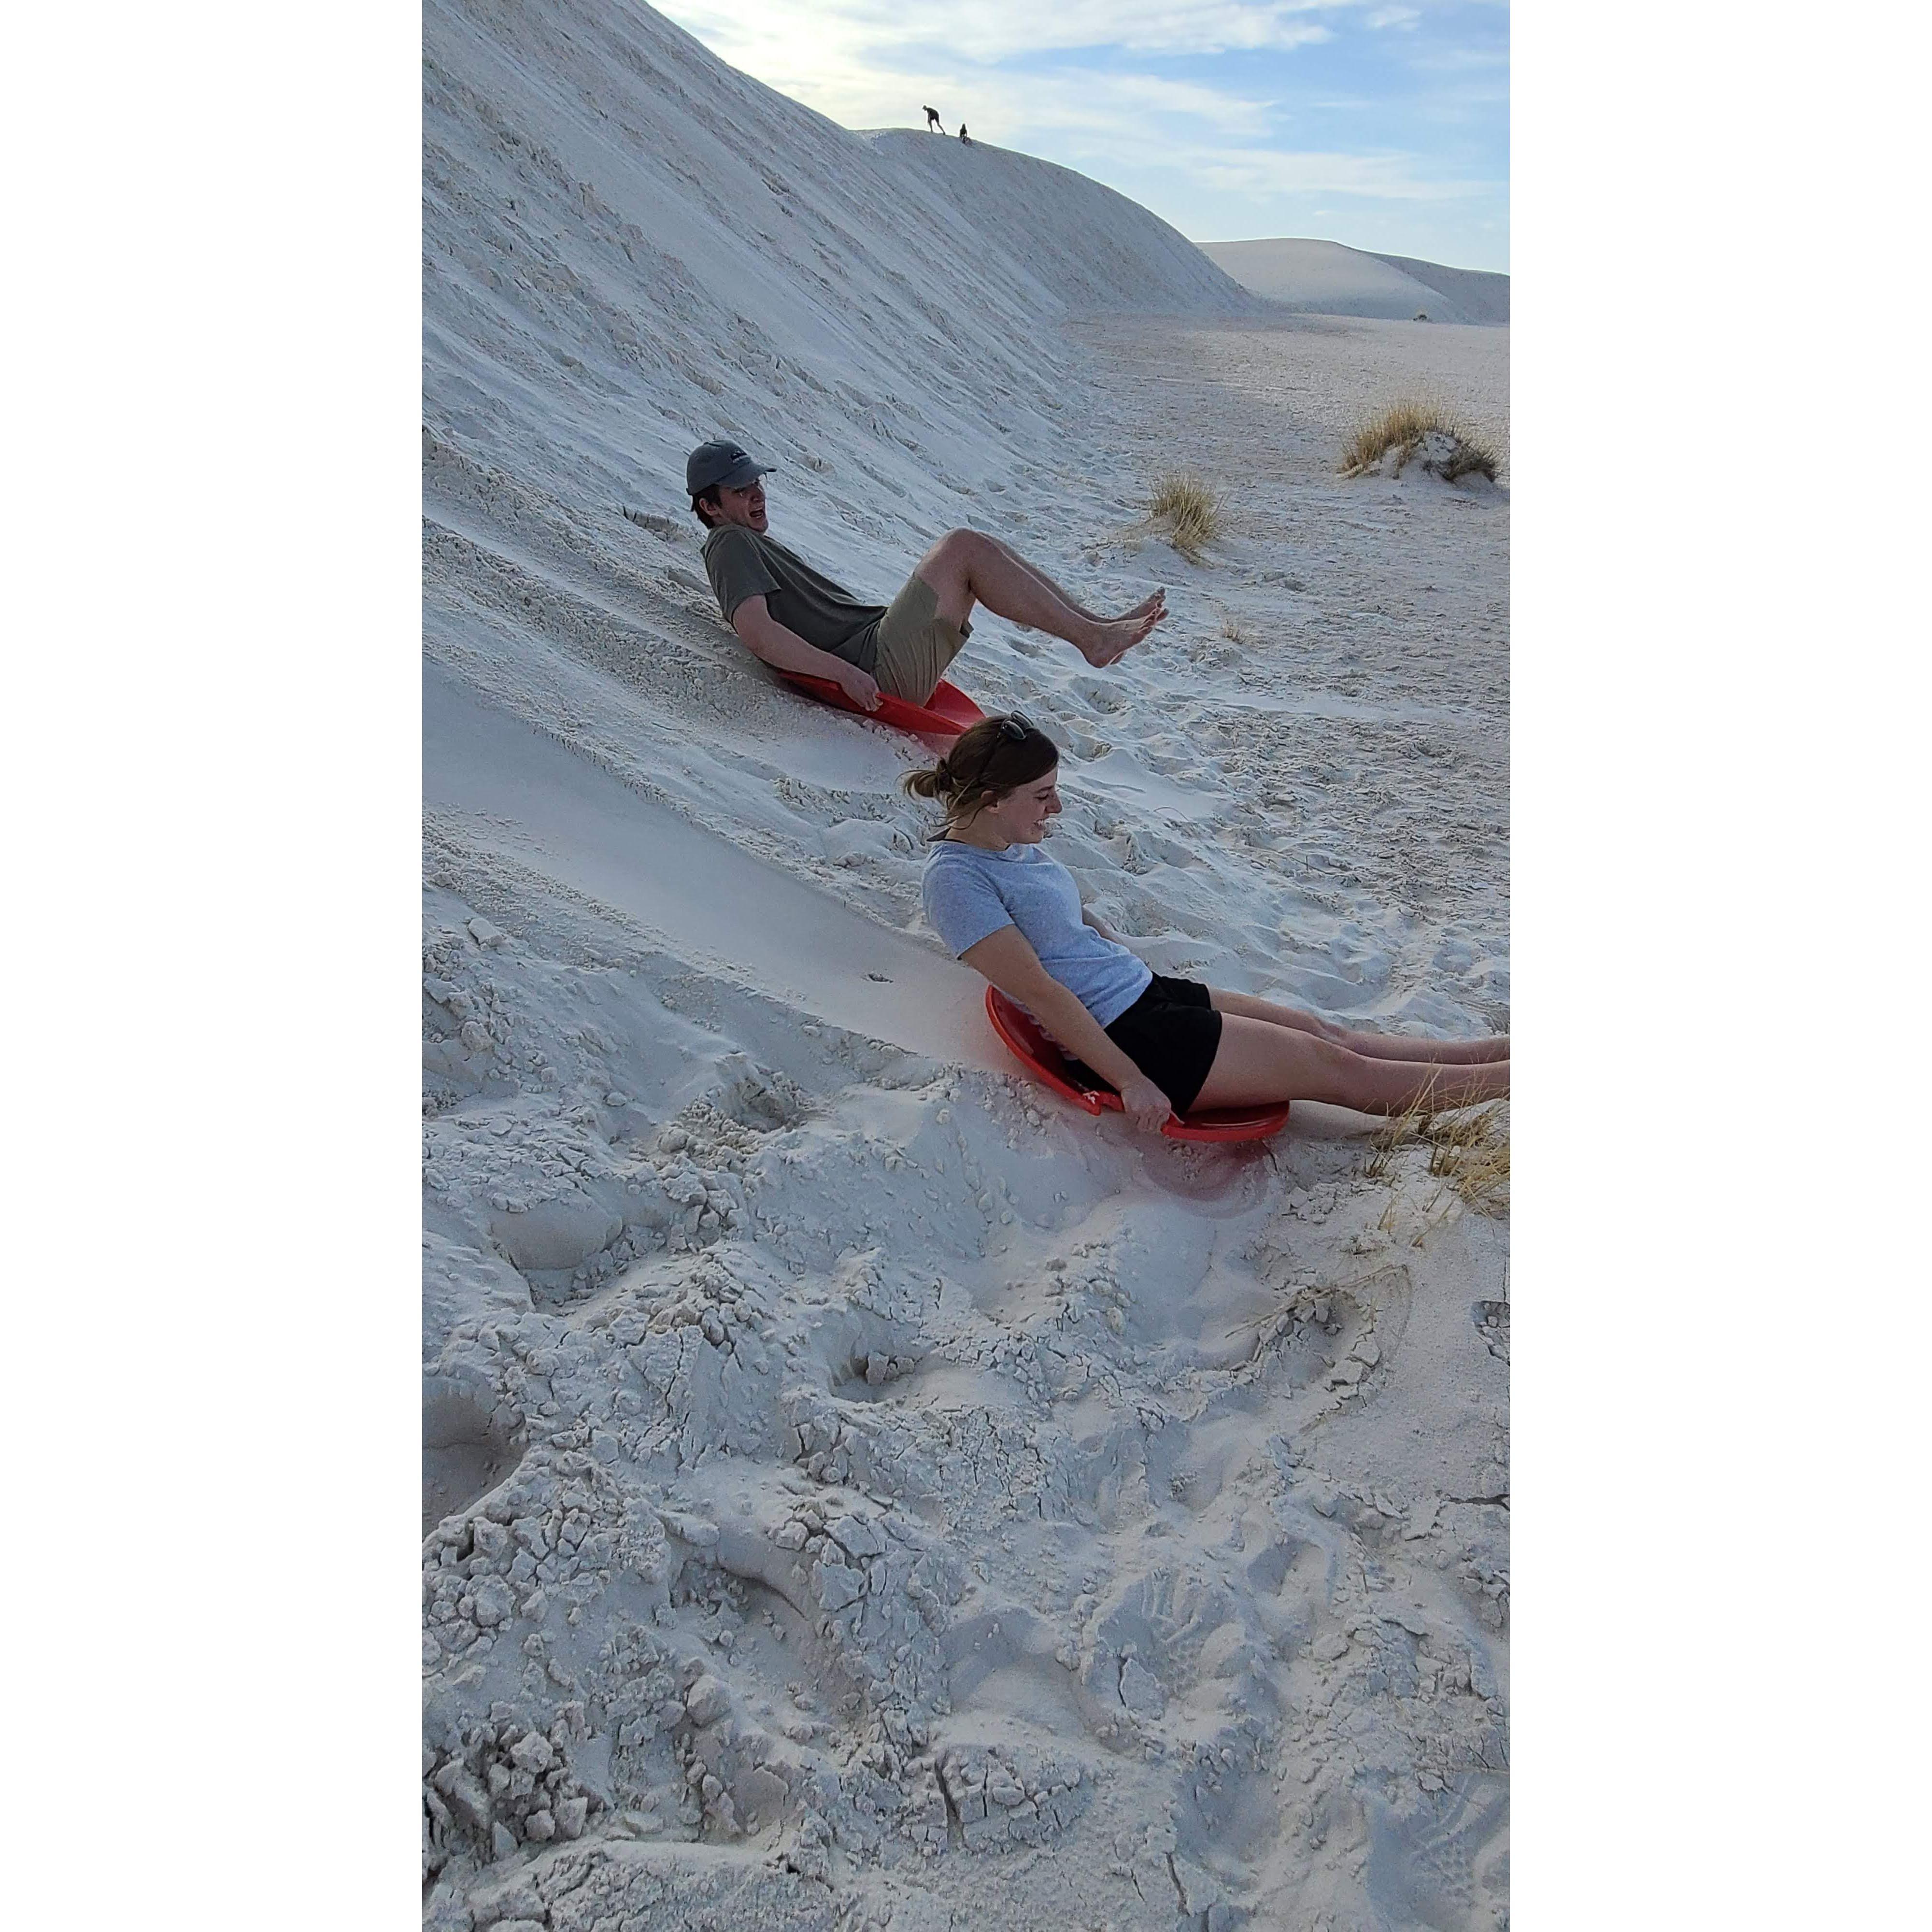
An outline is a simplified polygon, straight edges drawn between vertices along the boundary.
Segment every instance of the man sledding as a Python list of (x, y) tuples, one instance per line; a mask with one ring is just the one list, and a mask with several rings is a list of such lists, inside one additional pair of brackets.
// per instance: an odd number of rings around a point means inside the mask
[(707, 528), (703, 556), (722, 615), (748, 650), (780, 672), (832, 680), (860, 709), (876, 710), (883, 693), (923, 706), (969, 635), (976, 603), (1022, 626), (1045, 632), (1072, 645), (1095, 668), (1108, 666), (1141, 640), (1166, 615), (1164, 592), (1157, 590), (1129, 611), (1112, 618), (1090, 610), (995, 537), (964, 528), (949, 531), (925, 554), (890, 606), (862, 603), (769, 536), (763, 476), (770, 471), (735, 443), (718, 440), (700, 446), (687, 460), (687, 485), (694, 512)]

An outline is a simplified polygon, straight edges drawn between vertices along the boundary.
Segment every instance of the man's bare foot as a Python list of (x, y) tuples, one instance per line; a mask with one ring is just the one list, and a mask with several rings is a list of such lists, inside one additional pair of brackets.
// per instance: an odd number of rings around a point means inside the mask
[(1095, 626), (1092, 638), (1076, 645), (1090, 664), (1097, 668), (1108, 666), (1142, 640), (1166, 615), (1164, 596), (1157, 594), (1161, 601), (1148, 600), (1154, 608), (1144, 604), (1123, 617)]
[(1154, 592), (1124, 614), (1126, 619), (1132, 619), (1156, 611), (1165, 616), (1165, 589), (1157, 587)]

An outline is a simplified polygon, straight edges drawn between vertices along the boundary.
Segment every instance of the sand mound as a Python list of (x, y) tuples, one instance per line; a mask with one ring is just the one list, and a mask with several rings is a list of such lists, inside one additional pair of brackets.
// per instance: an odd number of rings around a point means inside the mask
[(1373, 255), (1328, 241), (1275, 238), (1202, 244), (1202, 251), (1248, 290), (1298, 311), (1408, 321), (1423, 311), (1434, 322), (1505, 323), (1508, 321), (1508, 276), (1451, 268), (1406, 258)]
[(1350, 478), (1372, 473), (1394, 479), (1407, 475), (1434, 478), (1446, 484), (1486, 488), (1496, 484), (1502, 464), (1498, 452), (1485, 442), (1477, 431), (1438, 404), (1412, 398), (1388, 404), (1359, 426), (1342, 452), (1341, 473)]
[(1426, 477), (1466, 489), (1493, 488), (1496, 478), (1488, 472), (1493, 460), (1452, 431), (1432, 428), (1410, 442), (1393, 443), (1377, 458), (1351, 473), (1374, 474), (1392, 479), (1407, 476)]

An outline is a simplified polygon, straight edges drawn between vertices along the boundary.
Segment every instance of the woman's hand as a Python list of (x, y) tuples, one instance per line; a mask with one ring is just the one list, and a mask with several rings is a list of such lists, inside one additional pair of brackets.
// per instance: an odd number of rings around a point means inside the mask
[(1124, 1113), (1137, 1128), (1157, 1133), (1164, 1126), (1173, 1111), (1168, 1097), (1153, 1082), (1142, 1076), (1126, 1082), (1120, 1090)]
[(1018, 926), (1007, 924), (980, 940), (960, 955), (961, 960), (1031, 1012), (1047, 1034), (1119, 1091), (1126, 1117), (1138, 1130), (1159, 1132), (1173, 1112), (1169, 1098), (1105, 1031), (1076, 994), (1052, 977)]
[(881, 700), (880, 689), (874, 679), (857, 667), (842, 662), (836, 679), (847, 696), (862, 710), (868, 712), (877, 710)]

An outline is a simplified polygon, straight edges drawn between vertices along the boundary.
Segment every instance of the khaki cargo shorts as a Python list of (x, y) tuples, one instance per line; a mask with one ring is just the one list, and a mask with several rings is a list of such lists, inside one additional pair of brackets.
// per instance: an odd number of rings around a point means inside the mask
[(958, 629), (938, 617), (937, 593), (916, 573), (909, 578), (877, 626), (874, 677), (882, 692), (920, 706), (926, 702), (971, 632), (970, 621)]

